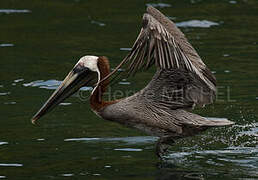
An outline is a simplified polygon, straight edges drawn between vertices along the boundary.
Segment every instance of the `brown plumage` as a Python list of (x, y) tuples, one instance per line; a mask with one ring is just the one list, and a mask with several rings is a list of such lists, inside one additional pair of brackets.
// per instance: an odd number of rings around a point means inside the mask
[[(202, 107), (206, 104), (212, 103), (216, 94), (216, 80), (214, 76), (207, 67), (181, 31), (175, 26), (176, 25), (156, 9), (149, 6), (146, 13), (143, 17), (143, 21), (141, 30), (130, 52), (110, 74), (109, 60), (105, 57), (85, 56), (79, 60), (60, 86), (32, 119), (33, 124), (34, 122), (58, 104), (75, 92), (81, 87), (87, 85), (95, 86), (90, 98), (90, 104), (93, 111), (98, 115), (104, 119), (117, 122), (121, 124), (141, 130), (148, 134), (160, 137), (156, 147), (156, 151), (159, 158), (166, 150), (165, 145), (173, 143), (177, 139), (197, 134), (211, 127), (230, 125), (234, 123), (228, 120), (210, 120), (188, 111), (197, 105)], [(102, 97), (109, 83), (109, 79), (114, 79), (113, 75), (122, 67), (125, 68), (127, 75), (130, 76), (141, 70), (147, 69), (154, 65), (158, 68), (152, 79), (146, 87), (140, 91), (129, 97), (112, 101), (104, 101)], [(97, 78), (97, 84), (93, 83)]]
[[(103, 94), (106, 90), (107, 87), (109, 83), (109, 80), (107, 79), (104, 81), (100, 82), (96, 89), (95, 90), (92, 94), (90, 98), (90, 103), (92, 110), (94, 110), (96, 112), (100, 111), (103, 107), (110, 105), (119, 101), (120, 100), (108, 101), (104, 101), (102, 98)], [(100, 71), (100, 79), (104, 79), (110, 72), (110, 68), (108, 59), (105, 57), (103, 56), (98, 58), (98, 62), (97, 65)]]

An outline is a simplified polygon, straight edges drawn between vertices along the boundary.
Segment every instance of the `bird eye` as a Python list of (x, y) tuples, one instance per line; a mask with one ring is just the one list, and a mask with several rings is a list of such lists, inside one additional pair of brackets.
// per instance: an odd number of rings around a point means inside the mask
[(80, 64), (79, 64), (73, 68), (73, 72), (76, 73), (78, 73), (87, 71), (91, 70), (89, 68), (84, 66)]

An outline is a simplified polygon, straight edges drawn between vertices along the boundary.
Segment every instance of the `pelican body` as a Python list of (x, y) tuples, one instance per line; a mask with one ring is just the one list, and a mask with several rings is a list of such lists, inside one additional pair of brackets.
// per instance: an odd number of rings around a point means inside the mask
[[(60, 103), (77, 91), (83, 86), (94, 86), (90, 99), (91, 109), (99, 116), (106, 120), (117, 122), (126, 126), (138, 129), (148, 134), (160, 137), (156, 146), (156, 154), (160, 157), (167, 151), (167, 145), (171, 144), (177, 139), (195, 135), (211, 127), (231, 125), (234, 123), (228, 120), (210, 120), (188, 111), (197, 106), (202, 106), (212, 103), (216, 94), (216, 79), (180, 30), (176, 27), (174, 23), (153, 7), (149, 6), (146, 13), (143, 16), (143, 21), (141, 30), (130, 52), (112, 72), (110, 72), (109, 60), (105, 57), (89, 56), (82, 57), (66, 77), (62, 83), (32, 119), (33, 123)], [(111, 101), (105, 101), (102, 97), (109, 84), (109, 80), (121, 67), (125, 67), (128, 76), (135, 74), (138, 70), (147, 69), (154, 65), (158, 68), (152, 79), (145, 88), (131, 96), (124, 98)]]

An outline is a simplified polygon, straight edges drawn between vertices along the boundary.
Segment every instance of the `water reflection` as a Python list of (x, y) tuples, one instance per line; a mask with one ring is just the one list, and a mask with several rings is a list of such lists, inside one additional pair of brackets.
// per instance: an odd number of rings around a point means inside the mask
[(159, 171), (158, 171), (156, 176), (157, 176), (156, 180), (174, 180), (189, 179), (204, 180), (206, 176), (205, 173), (198, 172), (194, 171), (190, 171), (182, 170), (179, 169), (175, 166), (170, 165), (165, 163), (162, 163), (158, 165), (159, 167)]
[(93, 24), (96, 24), (100, 26), (106, 26), (106, 24), (98, 21), (91, 20), (92, 25)]
[[(63, 81), (55, 80), (45, 80), (47, 81), (41, 80), (37, 80), (28, 83), (24, 83), (23, 86), (28, 87), (38, 87), (44, 89), (48, 89), (52, 90), (53, 89), (57, 89), (58, 87), (62, 82)], [(131, 83), (125, 79), (123, 79), (117, 84), (124, 85), (130, 85)], [(82, 91), (90, 91), (94, 88), (86, 86), (79, 89)], [(24, 81), (24, 79), (18, 79), (13, 82), (19, 82)], [(119, 72), (124, 71), (123, 69), (118, 69)], [(64, 103), (60, 105), (70, 105), (65, 103)], [(7, 95), (6, 93), (2, 93), (1, 95)], [(11, 84), (14, 85), (16, 85), (16, 83)]]
[(65, 102), (67, 103), (61, 103), (58, 105), (63, 106), (67, 106), (72, 104), (73, 103), (69, 103)]
[(27, 9), (0, 9), (0, 13), (10, 14), (15, 13), (30, 13), (31, 11)]
[(57, 89), (57, 88), (62, 82), (63, 81), (53, 80), (45, 80), (47, 81), (39, 80), (35, 80), (37, 81), (33, 81), (29, 83), (24, 83), (23, 86), (28, 87), (37, 87), (47, 89)]
[(9, 143), (8, 142), (0, 142), (0, 145), (4, 145)]
[(153, 143), (158, 139), (157, 137), (149, 136), (136, 136), (132, 137), (124, 137), (106, 138), (71, 138), (63, 140), (65, 141), (74, 141), (91, 142), (114, 142), (119, 143), (123, 142), (129, 145), (136, 144), (140, 144)]
[(232, 0), (228, 2), (231, 4), (236, 4), (238, 2), (236, 1)]
[(4, 102), (5, 105), (13, 105), (17, 103), (15, 101), (11, 101), (9, 102)]
[[(239, 177), (241, 173), (245, 173), (247, 169), (249, 169), (248, 173), (244, 175), (246, 178), (251, 177), (258, 177), (258, 150), (254, 148), (250, 148), (242, 147), (244, 148), (236, 147), (230, 147), (223, 150), (210, 150), (187, 152), (173, 152), (168, 155), (166, 160), (158, 164), (159, 169), (158, 179), (166, 180), (169, 179), (179, 179), (183, 177), (193, 179), (208, 179), (213, 176), (218, 177), (224, 171), (225, 167), (232, 167), (227, 170), (230, 178), (231, 176), (230, 174), (234, 173), (235, 177)], [(196, 169), (195, 171), (186, 171), (183, 169)], [(197, 169), (199, 172), (196, 172)]]
[[(232, 171), (240, 173), (245, 171), (246, 168), (250, 170), (253, 169), (249, 175), (253, 177), (253, 172), (258, 172), (258, 151), (256, 148), (244, 147), (230, 147), (220, 150), (205, 150), (201, 151), (183, 152), (173, 152), (169, 154), (166, 158), (166, 163), (171, 164), (182, 167), (189, 168), (189, 167), (194, 168), (198, 168), (199, 170), (203, 170), (207, 172), (219, 171), (223, 170), (225, 166), (229, 167), (230, 165)], [(255, 174), (258, 175), (258, 173)]]
[(68, 173), (66, 174), (61, 174), (61, 176), (68, 177), (74, 176), (74, 174), (72, 173)]
[(217, 26), (220, 24), (218, 23), (206, 20), (188, 20), (190, 21), (185, 21), (176, 23), (177, 26), (180, 27), (195, 27), (206, 28), (210, 28), (212, 26)]
[(171, 4), (165, 3), (148, 3), (145, 5), (149, 6), (152, 6), (158, 8), (162, 8), (171, 7)]
[(12, 163), (0, 163), (0, 166), (7, 167), (22, 167), (23, 165), (24, 164)]
[(9, 95), (11, 93), (9, 92), (1, 92), (0, 95), (1, 96)]
[(131, 51), (131, 48), (120, 48), (121, 51)]
[(143, 151), (143, 149), (131, 148), (117, 148), (113, 150), (118, 151), (123, 151), (134, 152), (138, 152)]
[(125, 85), (129, 85), (132, 84), (128, 81), (126, 80), (128, 79), (122, 79), (122, 81), (118, 82), (118, 84)]
[(7, 44), (0, 44), (0, 47), (11, 47), (15, 45), (13, 44), (9, 44), (5, 43)]
[(25, 80), (21, 78), (19, 79), (14, 80), (15, 83), (21, 82)]

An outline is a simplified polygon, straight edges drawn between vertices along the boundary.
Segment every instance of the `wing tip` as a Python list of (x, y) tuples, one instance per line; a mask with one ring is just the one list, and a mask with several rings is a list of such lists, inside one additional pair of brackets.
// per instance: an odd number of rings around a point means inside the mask
[(151, 13), (153, 11), (158, 11), (159, 13), (159, 10), (158, 10), (154, 7), (151, 5), (147, 5), (146, 11), (148, 12), (146, 13)]
[(146, 10), (148, 14), (152, 16), (156, 19), (156, 17), (158, 17), (168, 19), (166, 20), (173, 22), (167, 18), (164, 14), (154, 7), (150, 5), (147, 5), (147, 6)]

